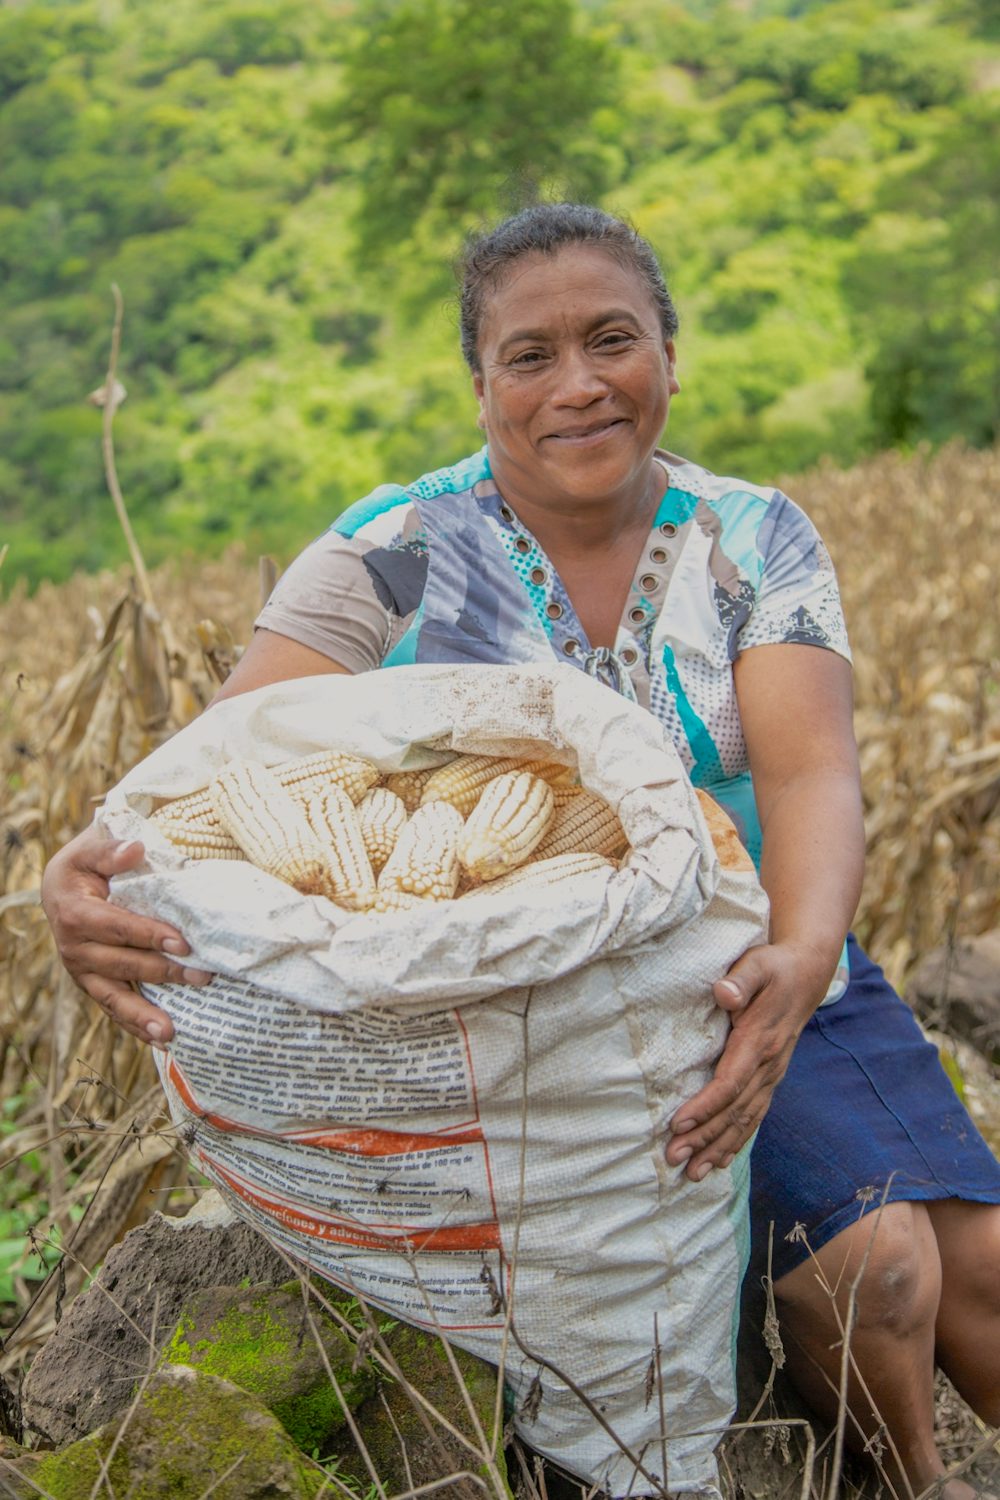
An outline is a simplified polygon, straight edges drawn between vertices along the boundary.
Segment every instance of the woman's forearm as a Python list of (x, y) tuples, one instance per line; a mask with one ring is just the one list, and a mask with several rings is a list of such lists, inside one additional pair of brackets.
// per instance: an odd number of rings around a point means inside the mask
[(771, 902), (771, 942), (800, 949), (805, 959), (804, 976), (809, 974), (808, 955), (814, 959), (815, 982), (801, 998), (808, 1014), (823, 997), (833, 974), (861, 892), (864, 852), (864, 833), (859, 785), (853, 769), (800, 771), (764, 799), (761, 879)]

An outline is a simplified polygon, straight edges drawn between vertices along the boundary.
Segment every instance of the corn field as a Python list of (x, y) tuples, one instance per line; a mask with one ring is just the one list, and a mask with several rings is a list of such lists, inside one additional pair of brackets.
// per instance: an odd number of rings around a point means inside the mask
[[(180, 1207), (197, 1191), (164, 1117), (149, 1052), (115, 1028), (77, 991), (57, 962), (38, 899), (40, 876), (48, 858), (91, 818), (94, 807), (129, 767), (200, 712), (237, 658), (274, 569), (234, 550), (221, 561), (188, 563), (131, 578), (127, 569), (43, 587), (31, 598), (15, 583), (0, 606), (0, 1073), (4, 1105), (0, 1187), (0, 1245), (13, 1226), (25, 1243), (0, 1288), (0, 1328), (13, 1332), (1, 1368), (16, 1368), (51, 1332), (63, 1296), (73, 1293), (114, 1242), (157, 1207)], [(1000, 452), (971, 452), (955, 445), (932, 456), (884, 456), (845, 472), (826, 467), (788, 485), (820, 527), (837, 563), (855, 656), (856, 706), (868, 839), (867, 879), (856, 931), (898, 986), (927, 951), (953, 938), (985, 932), (1000, 923), (1000, 674), (995, 569), (1000, 553), (995, 495), (1000, 494)], [(63, 1251), (58, 1278), (43, 1275)]]

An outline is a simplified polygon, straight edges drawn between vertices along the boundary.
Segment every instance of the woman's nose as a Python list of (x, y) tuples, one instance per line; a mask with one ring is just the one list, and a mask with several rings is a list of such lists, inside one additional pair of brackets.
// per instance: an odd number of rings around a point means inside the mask
[(565, 405), (575, 407), (587, 405), (605, 396), (609, 390), (608, 383), (584, 350), (565, 351), (558, 362), (552, 400), (555, 405)]

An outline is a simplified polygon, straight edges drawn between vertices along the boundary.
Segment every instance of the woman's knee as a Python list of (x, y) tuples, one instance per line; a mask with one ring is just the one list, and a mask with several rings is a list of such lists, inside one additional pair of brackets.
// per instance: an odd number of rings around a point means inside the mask
[(941, 1267), (935, 1237), (923, 1204), (893, 1203), (873, 1211), (826, 1243), (812, 1259), (774, 1284), (779, 1309), (794, 1320), (834, 1321), (834, 1301), (841, 1319), (845, 1316), (854, 1287), (854, 1329), (859, 1332), (882, 1332), (899, 1339), (933, 1324), (941, 1295)]

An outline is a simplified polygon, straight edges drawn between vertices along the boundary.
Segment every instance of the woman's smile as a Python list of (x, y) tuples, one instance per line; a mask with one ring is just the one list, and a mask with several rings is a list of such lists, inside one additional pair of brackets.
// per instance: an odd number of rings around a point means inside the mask
[(625, 419), (618, 417), (612, 417), (584, 426), (569, 428), (549, 434), (549, 439), (575, 446), (594, 446), (609, 436), (618, 434), (626, 426)]

